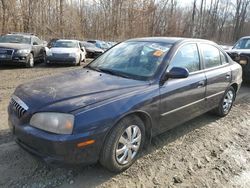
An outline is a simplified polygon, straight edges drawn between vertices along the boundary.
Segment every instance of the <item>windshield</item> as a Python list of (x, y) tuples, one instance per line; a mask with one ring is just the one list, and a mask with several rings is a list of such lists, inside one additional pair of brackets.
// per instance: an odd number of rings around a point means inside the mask
[(5, 36), (0, 36), (0, 43), (15, 43), (26, 44), (30, 44), (31, 42), (31, 37), (27, 36), (17, 35), (3, 35)]
[(103, 42), (101, 42), (100, 45), (100, 47), (104, 49), (108, 49), (109, 47), (107, 43)]
[(53, 43), (52, 46), (54, 48), (78, 48), (78, 46), (77, 42), (73, 41), (57, 41)]
[(132, 79), (147, 80), (151, 78), (156, 72), (164, 57), (171, 47), (171, 45), (166, 43), (142, 42), (125, 42), (119, 44), (108, 51), (94, 61), (88, 66), (89, 68), (110, 73), (114, 73), (117, 75), (124, 76), (128, 77)]
[(242, 39), (237, 42), (234, 47), (234, 49), (250, 49), (250, 38), (244, 38), (246, 39)]

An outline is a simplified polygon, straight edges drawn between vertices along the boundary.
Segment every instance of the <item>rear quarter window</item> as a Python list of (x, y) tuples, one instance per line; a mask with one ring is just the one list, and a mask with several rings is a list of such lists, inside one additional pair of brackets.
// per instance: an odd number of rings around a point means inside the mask
[(228, 59), (224, 53), (220, 51), (221, 63), (223, 64), (227, 64), (228, 63)]

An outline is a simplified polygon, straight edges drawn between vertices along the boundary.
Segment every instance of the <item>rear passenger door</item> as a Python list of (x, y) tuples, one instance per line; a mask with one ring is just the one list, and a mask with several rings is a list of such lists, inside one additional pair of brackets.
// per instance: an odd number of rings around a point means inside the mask
[(205, 69), (205, 74), (207, 81), (206, 95), (208, 108), (213, 108), (217, 106), (223, 96), (224, 92), (228, 88), (231, 81), (231, 70), (228, 61), (227, 56), (219, 49), (215, 46), (211, 44), (205, 44), (205, 43), (199, 45), (202, 54), (204, 67)]

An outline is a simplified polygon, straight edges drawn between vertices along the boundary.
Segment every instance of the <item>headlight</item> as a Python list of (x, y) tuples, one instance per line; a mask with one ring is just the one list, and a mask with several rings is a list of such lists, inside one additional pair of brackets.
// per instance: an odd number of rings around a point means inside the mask
[(48, 50), (46, 53), (47, 56), (52, 56), (52, 51)]
[(29, 54), (30, 52), (30, 50), (28, 49), (20, 49), (22, 50), (18, 50), (17, 53), (20, 54)]
[(241, 60), (238, 62), (242, 65), (247, 65), (247, 60)]
[(72, 57), (76, 57), (77, 56), (76, 53), (70, 53), (69, 56)]
[(72, 134), (74, 122), (74, 117), (72, 114), (56, 113), (50, 112), (47, 112), (43, 113), (38, 113), (33, 115), (30, 121), (30, 125), (37, 128), (50, 132), (60, 134)]

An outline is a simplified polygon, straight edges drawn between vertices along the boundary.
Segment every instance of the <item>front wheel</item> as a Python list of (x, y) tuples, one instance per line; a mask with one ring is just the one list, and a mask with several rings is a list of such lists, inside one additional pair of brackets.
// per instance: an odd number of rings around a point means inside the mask
[(216, 114), (222, 117), (226, 116), (230, 111), (233, 105), (233, 103), (236, 97), (236, 93), (233, 87), (232, 86), (228, 88), (219, 104), (219, 105), (214, 111)]
[(101, 154), (100, 159), (100, 163), (109, 170), (113, 172), (120, 172), (125, 170), (131, 166), (135, 161), (138, 157), (143, 147), (145, 139), (145, 129), (144, 124), (140, 118), (134, 115), (133, 116), (129, 116), (121, 120), (113, 129), (107, 137), (107, 139), (104, 144)]
[(82, 61), (82, 56), (80, 54), (80, 58), (79, 61), (76, 65), (76, 66), (80, 66)]
[(30, 53), (27, 58), (27, 60), (26, 67), (30, 68), (34, 67), (34, 57), (32, 53)]

